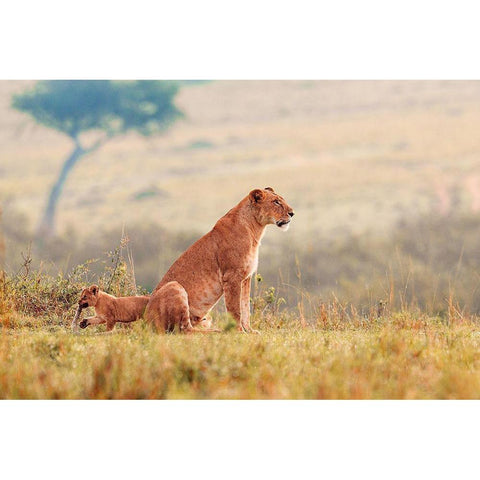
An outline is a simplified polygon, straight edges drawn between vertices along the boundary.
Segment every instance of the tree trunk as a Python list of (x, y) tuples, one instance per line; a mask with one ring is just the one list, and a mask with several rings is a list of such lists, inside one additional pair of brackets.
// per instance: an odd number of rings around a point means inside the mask
[(38, 237), (51, 237), (55, 232), (55, 217), (57, 205), (66, 179), (70, 171), (77, 162), (86, 152), (79, 144), (78, 139), (74, 139), (75, 143), (75, 148), (69, 157), (65, 162), (57, 179), (50, 192), (47, 205), (41, 222), (39, 226), (38, 233)]

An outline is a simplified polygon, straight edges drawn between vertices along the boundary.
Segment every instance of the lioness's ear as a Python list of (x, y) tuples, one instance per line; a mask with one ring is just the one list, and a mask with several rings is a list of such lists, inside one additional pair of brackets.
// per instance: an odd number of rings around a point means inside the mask
[(255, 189), (250, 192), (249, 196), (252, 203), (254, 202), (256, 203), (260, 201), (265, 197), (265, 193), (260, 189)]
[(97, 294), (99, 290), (99, 287), (97, 285), (93, 285), (89, 287), (90, 292), (94, 295), (98, 295)]
[(265, 187), (265, 191), (266, 190), (270, 191), (274, 193), (274, 189), (271, 187)]

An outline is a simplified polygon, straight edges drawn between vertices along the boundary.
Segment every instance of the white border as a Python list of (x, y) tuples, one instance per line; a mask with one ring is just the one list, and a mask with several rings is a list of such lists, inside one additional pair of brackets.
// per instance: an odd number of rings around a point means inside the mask
[[(276, 79), (411, 79), (480, 79), (478, 15), (474, 1), (438, 2), (405, 0), (401, 2), (337, 0), (333, 2), (245, 0), (241, 2), (212, 1), (134, 2), (91, 1), (76, 2), (17, 0), (2, 6), (0, 79), (81, 78)], [(193, 475), (197, 478), (294, 477), (321, 476), (327, 478), (434, 478), (438, 475), (462, 478), (475, 471), (476, 443), (472, 434), (478, 432), (478, 402), (92, 402), (59, 402), (0, 402), (2, 469), (6, 478), (89, 478), (102, 476), (132, 478)]]
[(241, 2), (179, 0), (162, 2), (142, 0), (132, 2), (87, 0), (74, 4), (57, 0), (17, 0), (3, 5), (0, 38), (2, 49), (0, 79), (86, 78), (233, 79), (417, 79), (479, 78), (480, 69), (478, 60), (479, 30), (476, 2), (464, 0), (451, 1), (407, 0), (400, 2), (373, 0), (297, 1), (245, 0)]
[(428, 478), (467, 478), (476, 470), (477, 445), (467, 436), (479, 429), (478, 402), (392, 401), (236, 401), (172, 402), (150, 401), (110, 402), (92, 401), (3, 402), (1, 411), (10, 406), (10, 415), (2, 415), (2, 433), (0, 440), (3, 473), (11, 473), (6, 478), (125, 478), (203, 478), (375, 478), (383, 479)]

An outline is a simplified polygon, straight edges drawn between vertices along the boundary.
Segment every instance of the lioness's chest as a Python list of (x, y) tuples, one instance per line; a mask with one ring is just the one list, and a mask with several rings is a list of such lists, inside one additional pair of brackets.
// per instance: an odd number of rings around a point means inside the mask
[(245, 268), (246, 266), (247, 277), (252, 276), (255, 271), (257, 271), (258, 265), (258, 263), (259, 245), (251, 251), (248, 255), (246, 259), (246, 263)]

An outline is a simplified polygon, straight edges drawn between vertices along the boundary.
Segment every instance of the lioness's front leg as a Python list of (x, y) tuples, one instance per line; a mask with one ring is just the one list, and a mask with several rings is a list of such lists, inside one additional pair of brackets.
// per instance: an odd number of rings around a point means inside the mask
[(259, 333), (254, 330), (250, 327), (250, 302), (251, 280), (251, 275), (242, 281), (241, 286), (241, 321), (243, 329), (248, 332), (252, 332)]
[(242, 309), (241, 302), (242, 279), (237, 276), (233, 276), (225, 275), (224, 278), (223, 288), (225, 297), (225, 303), (227, 311), (232, 315), (234, 319), (237, 323), (237, 329), (241, 331), (245, 331), (245, 330), (242, 324), (242, 318), (241, 313)]
[(83, 329), (90, 325), (97, 325), (101, 324), (106, 323), (105, 319), (101, 317), (93, 316), (95, 317), (89, 317), (84, 319), (80, 322), (79, 326)]

